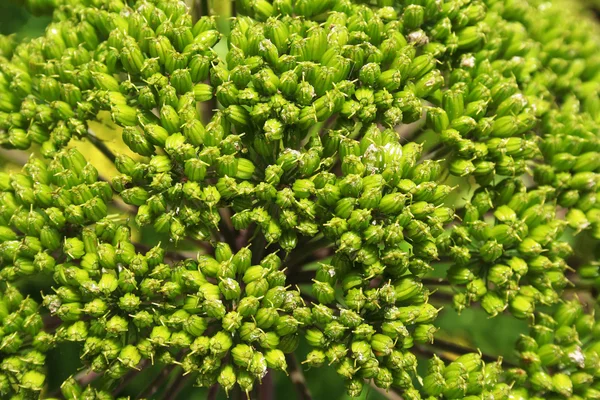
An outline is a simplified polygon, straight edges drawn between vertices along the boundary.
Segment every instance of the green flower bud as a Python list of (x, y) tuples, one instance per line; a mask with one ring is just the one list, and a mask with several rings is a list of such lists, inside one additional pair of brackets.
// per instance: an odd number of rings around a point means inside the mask
[(131, 345), (127, 345), (120, 351), (118, 359), (123, 365), (127, 367), (132, 369), (136, 368), (141, 360), (141, 355), (137, 348)]
[(237, 380), (237, 377), (234, 368), (230, 365), (226, 365), (222, 367), (222, 368), (217, 379), (217, 381), (225, 391), (228, 395), (229, 392), (234, 386)]
[(294, 334), (297, 331), (299, 323), (293, 316), (280, 316), (277, 320), (275, 327), (277, 334), (282, 337)]
[(572, 326), (577, 319), (582, 315), (583, 309), (581, 303), (577, 300), (573, 300), (560, 304), (553, 316), (559, 326)]
[(423, 343), (433, 343), (434, 339), (434, 335), (438, 328), (430, 324), (423, 324), (421, 325), (417, 325), (413, 334), (413, 337), (416, 342)]
[(534, 390), (539, 391), (548, 391), (552, 390), (553, 383), (552, 378), (547, 372), (539, 371), (532, 374), (529, 380)]
[(371, 341), (371, 346), (376, 354), (385, 355), (390, 354), (394, 347), (394, 343), (392, 339), (388, 336), (380, 334), (375, 334)]
[(287, 365), (284, 353), (280, 350), (276, 349), (272, 349), (265, 353), (265, 359), (268, 367), (276, 370), (280, 370), (285, 372), (287, 369)]
[(73, 377), (70, 377), (62, 383), (60, 387), (61, 392), (63, 396), (67, 399), (75, 399), (80, 398), (82, 392), (81, 388), (77, 382)]

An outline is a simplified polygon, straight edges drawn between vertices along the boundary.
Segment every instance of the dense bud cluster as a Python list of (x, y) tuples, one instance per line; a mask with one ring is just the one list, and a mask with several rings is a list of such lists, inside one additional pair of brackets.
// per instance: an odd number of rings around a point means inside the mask
[(476, 353), (469, 353), (459, 357), (447, 365), (435, 355), (429, 362), (426, 375), (423, 380), (423, 392), (436, 399), (441, 395), (445, 398), (477, 399), (484, 398), (506, 398), (512, 392), (509, 384), (499, 381), (502, 377), (501, 361), (490, 363), (486, 363), (481, 359), (481, 355)]
[[(54, 18), (42, 37), (17, 43), (12, 36), (0, 36), (0, 145), (8, 151), (34, 151), (21, 170), (0, 172), (0, 398), (47, 398), (45, 353), (67, 342), (77, 343), (83, 367), (103, 376), (102, 385), (83, 385), (73, 376), (60, 387), (65, 399), (110, 399), (115, 388), (131, 374), (155, 364), (192, 376), (197, 386), (243, 391), (250, 398), (269, 370), (286, 372), (301, 340), (311, 347), (302, 364), (308, 368), (331, 367), (344, 379), (349, 396), (359, 396), (366, 384), (397, 391), (406, 399), (600, 398), (598, 330), (589, 297), (563, 299), (567, 287), (583, 282), (596, 289), (600, 283), (596, 255), (583, 254), (580, 268), (571, 237), (580, 233), (595, 246), (600, 238), (600, 116), (599, 41), (593, 27), (570, 16), (562, 24), (559, 7), (536, 0), (427, 0), (366, 2), (345, 0), (240, 0), (226, 33), (215, 16), (199, 16), (180, 0), (25, 0), (32, 14), (51, 13)], [(501, 359), (470, 351), (455, 358), (435, 351), (439, 306), (432, 304), (438, 290), (453, 297), (447, 306), (461, 311), (477, 302), (490, 317), (505, 313), (529, 321), (531, 331), (517, 342), (519, 365), (503, 365)], [(95, 145), (113, 162), (118, 174), (105, 177), (102, 162), (86, 158), (77, 147)], [(89, 121), (109, 122), (119, 151), (98, 140)], [(38, 273), (50, 282), (38, 298), (21, 286)], [(146, 229), (166, 239), (153, 247), (138, 242)], [(199, 252), (195, 258), (177, 251), (192, 247)]]
[(531, 327), (529, 335), (522, 335), (517, 344), (521, 367), (508, 369), (505, 373), (508, 380), (514, 382), (517, 396), (525, 397), (530, 393), (536, 393), (539, 399), (554, 396), (573, 399), (593, 399), (599, 396), (596, 371), (599, 364), (597, 349), (598, 323), (593, 314), (586, 313), (578, 300), (573, 300), (561, 304), (552, 315), (540, 313), (536, 316), (536, 323)]

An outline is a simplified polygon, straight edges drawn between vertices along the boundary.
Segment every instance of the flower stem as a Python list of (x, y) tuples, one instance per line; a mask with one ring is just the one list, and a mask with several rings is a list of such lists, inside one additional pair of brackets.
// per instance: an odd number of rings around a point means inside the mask
[(186, 375), (180, 374), (167, 388), (163, 396), (166, 399), (171, 399), (176, 400), (180, 392), (186, 387), (189, 382), (191, 375)]
[(403, 400), (403, 397), (401, 396), (392, 389), (391, 388), (386, 390), (379, 387), (371, 380), (368, 381), (368, 383), (373, 389), (383, 395), (386, 399), (391, 400)]
[(316, 238), (297, 248), (289, 254), (286, 258), (286, 266), (288, 269), (288, 274), (296, 273), (298, 271), (307, 263), (303, 262), (308, 258), (317, 250), (328, 247), (332, 243), (329, 239), (322, 236)]
[(301, 271), (295, 272), (292, 274), (288, 275), (287, 283), (292, 285), (299, 284), (310, 284), (313, 278), (314, 280), (315, 276), (315, 271), (309, 270), (311, 271)]
[(87, 137), (90, 142), (104, 155), (112, 162), (114, 163), (116, 158), (115, 154), (106, 145), (102, 140), (97, 137), (91, 129), (88, 129), (88, 133)]
[(221, 216), (221, 219), (219, 223), (219, 232), (223, 240), (230, 246), (233, 251), (237, 251), (238, 249), (237, 237), (236, 232), (233, 228), (230, 218), (230, 214), (229, 210), (225, 209), (218, 209)]
[(295, 385), (299, 400), (312, 400), (312, 396), (308, 387), (306, 380), (294, 354), (286, 354), (286, 359), (288, 366), (289, 372), (289, 376), (293, 384)]
[(140, 396), (140, 398), (152, 398), (159, 390), (164, 384), (167, 380), (173, 370), (176, 367), (172, 365), (164, 368), (161, 372), (159, 376), (144, 390)]
[(122, 390), (130, 384), (133, 379), (138, 376), (139, 372), (146, 366), (147, 362), (147, 360), (143, 360), (145, 361), (140, 365), (138, 370), (132, 370), (127, 373), (122, 379), (120, 384), (113, 390), (112, 395), (116, 397), (120, 394)]
[(269, 371), (263, 379), (261, 384), (258, 388), (259, 400), (273, 400), (274, 398), (273, 394), (274, 388), (273, 376), (273, 372)]
[(207, 396), (207, 400), (216, 400), (219, 390), (219, 384), (213, 384), (215, 385), (211, 386), (208, 392)]
[(451, 285), (448, 281), (443, 278), (421, 278), (421, 282), (425, 285), (438, 286), (451, 286)]

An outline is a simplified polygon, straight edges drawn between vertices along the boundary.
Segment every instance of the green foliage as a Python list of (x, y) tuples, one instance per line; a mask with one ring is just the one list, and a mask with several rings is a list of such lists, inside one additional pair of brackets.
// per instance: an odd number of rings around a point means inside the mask
[(556, 4), (533, 0), (376, 0), (239, 0), (235, 5), (235, 17), (228, 21), (229, 3), (195, 2), (193, 8), (178, 0), (26, 0), (23, 7), (34, 15), (51, 15), (52, 21), (36, 39), (0, 35), (0, 143), (5, 161), (17, 162), (30, 152), (20, 169), (0, 172), (0, 397), (9, 398), (107, 399), (123, 396), (171, 398), (195, 385), (211, 400), (220, 388), (226, 396), (267, 397), (274, 386), (286, 392), (293, 384), (302, 398), (330, 392), (341, 381), (348, 397), (366, 397), (372, 390), (407, 399), (600, 399), (600, 331), (594, 315), (600, 273), (596, 249), (600, 235), (600, 43), (596, 25)]

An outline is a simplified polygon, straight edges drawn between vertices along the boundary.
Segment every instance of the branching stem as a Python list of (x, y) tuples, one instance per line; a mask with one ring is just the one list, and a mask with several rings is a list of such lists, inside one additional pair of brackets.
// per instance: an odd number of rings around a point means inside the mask
[(329, 239), (322, 236), (318, 237), (299, 247), (290, 253), (286, 259), (286, 266), (288, 269), (288, 274), (292, 274), (302, 269), (305, 264), (304, 261), (308, 258), (317, 250), (328, 247), (331, 243)]
[(180, 374), (169, 386), (165, 391), (163, 398), (168, 399), (176, 400), (180, 392), (186, 387), (189, 382), (191, 375), (186, 375)]
[(138, 398), (142, 398), (146, 399), (150, 398), (159, 391), (170, 375), (173, 370), (174, 370), (175, 366), (168, 366), (163, 369), (158, 377), (153, 381), (151, 383), (141, 394)]

